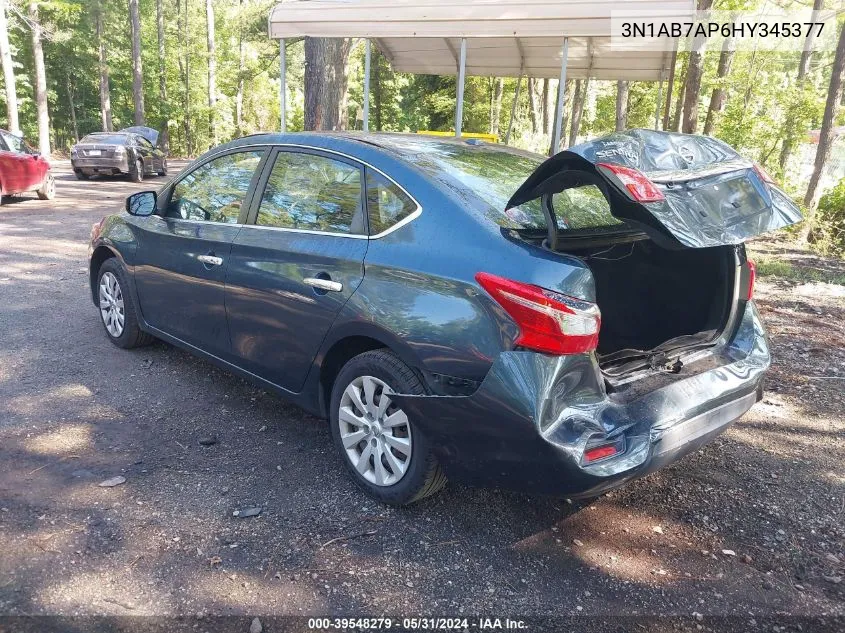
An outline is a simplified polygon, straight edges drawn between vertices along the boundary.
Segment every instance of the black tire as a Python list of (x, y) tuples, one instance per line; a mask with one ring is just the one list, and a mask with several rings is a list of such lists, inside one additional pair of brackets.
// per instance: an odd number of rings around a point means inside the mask
[(144, 165), (142, 159), (137, 159), (130, 166), (129, 176), (131, 181), (137, 183), (143, 182), (144, 178)]
[(75, 171), (75, 175), (78, 180), (88, 180), (90, 176), (81, 171)]
[(342, 369), (333, 384), (330, 407), (330, 422), (332, 437), (342, 460), (353, 479), (369, 495), (383, 503), (399, 506), (411, 504), (437, 492), (446, 484), (446, 477), (431, 448), (430, 444), (412, 420), (408, 420), (412, 438), (410, 462), (403, 476), (393, 485), (380, 486), (367, 480), (355, 468), (347, 455), (341, 439), (339, 416), (341, 399), (345, 390), (355, 379), (365, 376), (371, 376), (384, 382), (396, 393), (423, 395), (425, 390), (418, 375), (389, 350), (373, 350), (354, 357)]
[(51, 200), (55, 198), (55, 181), (51, 172), (47, 172), (41, 186), (36, 192), (39, 199), (44, 200)]
[(162, 170), (158, 172), (158, 176), (162, 177), (166, 177), (168, 174), (168, 167), (166, 159), (164, 159), (162, 165)]
[(111, 273), (116, 279), (119, 285), (120, 294), (123, 301), (124, 319), (122, 332), (117, 336), (110, 332), (106, 326), (102, 313), (98, 308), (101, 323), (110, 341), (117, 346), (124, 349), (129, 349), (153, 343), (154, 337), (140, 329), (136, 307), (134, 303), (126, 273), (119, 261), (115, 258), (109, 258), (103, 262), (97, 274), (97, 285), (96, 290), (99, 299), (100, 286), (106, 273)]

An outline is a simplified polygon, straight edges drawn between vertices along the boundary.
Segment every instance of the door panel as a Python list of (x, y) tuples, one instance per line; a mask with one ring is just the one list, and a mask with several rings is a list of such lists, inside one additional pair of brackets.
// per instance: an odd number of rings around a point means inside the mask
[(22, 170), (23, 170), (22, 164), (19, 158), (15, 153), (8, 151), (0, 151), (0, 182), (2, 182), (2, 189), (5, 194), (11, 194), (21, 191)]
[[(224, 303), (224, 281), (232, 242), (242, 226), (152, 216), (144, 220), (135, 274), (142, 315), (147, 323), (154, 327), (216, 355), (225, 355), (230, 351)], [(223, 260), (221, 265), (209, 265), (198, 258), (208, 256), (217, 257)]]
[(258, 225), (247, 224), (236, 238), (230, 255), (226, 284), (226, 304), (233, 354), (242, 367), (290, 391), (300, 391), (311, 364), (335, 317), (363, 279), (367, 245), (362, 188), (362, 169), (356, 165), (317, 154), (285, 151), (279, 153), (267, 175), (262, 197), (256, 199)]
[(160, 215), (137, 220), (140, 231), (135, 276), (142, 316), (149, 325), (218, 356), (229, 357), (230, 347), (224, 300), (224, 286), (232, 243), (246, 218), (246, 208), (259, 173), (264, 150), (243, 150), (226, 154), (200, 165), (177, 181), (172, 189), (162, 195)]

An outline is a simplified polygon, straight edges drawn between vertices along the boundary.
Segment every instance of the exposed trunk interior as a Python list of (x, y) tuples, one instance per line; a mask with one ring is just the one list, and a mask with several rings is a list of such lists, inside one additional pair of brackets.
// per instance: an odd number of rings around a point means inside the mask
[(609, 361), (619, 356), (622, 350), (667, 350), (678, 347), (708, 343), (720, 333), (728, 319), (733, 298), (734, 270), (734, 249), (730, 246), (693, 249), (665, 250), (647, 238), (631, 242), (607, 246), (593, 246), (579, 251), (566, 247), (566, 252), (581, 257), (590, 268), (595, 279), (597, 302), (602, 314), (598, 353), (601, 361)]

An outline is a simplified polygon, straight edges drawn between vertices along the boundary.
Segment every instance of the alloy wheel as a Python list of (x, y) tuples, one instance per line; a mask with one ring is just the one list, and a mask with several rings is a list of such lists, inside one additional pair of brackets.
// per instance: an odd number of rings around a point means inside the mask
[(120, 285), (116, 276), (111, 272), (105, 272), (100, 279), (99, 290), (99, 305), (102, 319), (108, 332), (112, 337), (117, 338), (121, 336), (124, 330), (125, 315), (124, 302)]
[(401, 480), (410, 465), (412, 450), (411, 428), (406, 414), (391, 401), (390, 397), (394, 392), (384, 381), (371, 376), (361, 376), (352, 381), (345, 389), (340, 400), (338, 420), (341, 440), (347, 457), (352, 465), (363, 478), (378, 486), (391, 486)]

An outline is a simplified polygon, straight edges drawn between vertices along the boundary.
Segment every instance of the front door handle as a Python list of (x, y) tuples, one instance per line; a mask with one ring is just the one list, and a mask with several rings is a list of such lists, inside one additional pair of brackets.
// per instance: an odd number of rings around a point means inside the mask
[(313, 287), (326, 291), (340, 292), (344, 289), (342, 283), (322, 278), (304, 278), (304, 283)]
[(217, 266), (222, 265), (223, 259), (219, 257), (211, 255), (201, 255), (196, 258), (204, 264), (211, 266)]

